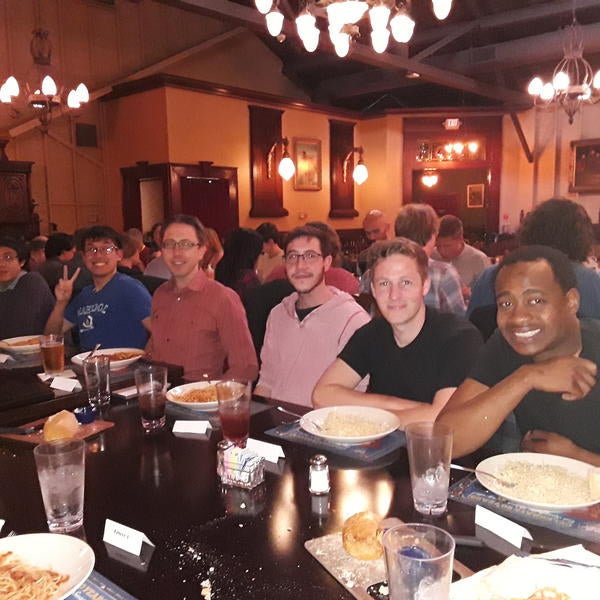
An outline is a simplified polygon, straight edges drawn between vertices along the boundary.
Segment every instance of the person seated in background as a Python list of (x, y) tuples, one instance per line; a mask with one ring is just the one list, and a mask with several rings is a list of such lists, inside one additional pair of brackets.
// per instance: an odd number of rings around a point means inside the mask
[(36, 272), (27, 272), (23, 270), (28, 257), (28, 250), (25, 243), (8, 237), (0, 237), (0, 339), (29, 335), (41, 334), (55, 303), (54, 297), (43, 278)]
[(285, 266), (288, 280), (296, 290), (272, 310), (268, 319), (261, 355), (261, 365), (259, 378), (255, 393), (267, 397), (311, 407), (311, 395), (317, 381), (328, 365), (332, 363), (356, 329), (368, 322), (370, 318), (364, 309), (348, 294), (325, 284), (325, 274), (332, 264), (333, 245), (327, 232), (308, 225), (291, 230), (287, 238), (285, 248)]
[[(46, 281), (50, 289), (53, 290), (63, 274), (63, 266), (71, 261), (74, 257), (77, 250), (72, 236), (65, 233), (54, 233), (49, 236), (44, 249), (46, 259), (37, 269), (40, 274)], [(71, 276), (75, 269), (69, 269), (69, 275)]]
[(70, 278), (65, 265), (63, 276), (55, 287), (56, 303), (46, 324), (45, 334), (66, 332), (76, 325), (82, 350), (92, 350), (97, 343), (104, 348), (135, 347), (144, 348), (147, 342), (150, 323), (151, 296), (142, 284), (128, 276), (117, 272), (117, 267), (122, 255), (122, 244), (120, 235), (113, 229), (107, 226), (92, 226), (80, 235), (80, 245), (85, 265), (92, 276), (92, 284), (86, 287), (72, 299), (74, 282), (79, 274), (79, 268)]
[(152, 296), (157, 288), (165, 282), (164, 279), (144, 274), (134, 265), (140, 265), (139, 250), (139, 240), (126, 233), (121, 235), (122, 243), (122, 249), (123, 255), (117, 267), (117, 271), (135, 279), (141, 282)]
[(206, 243), (206, 251), (202, 259), (200, 266), (210, 279), (214, 279), (216, 266), (222, 258), (224, 254), (224, 250), (217, 232), (211, 228), (205, 228), (207, 242)]
[(394, 227), (396, 236), (408, 238), (422, 246), (428, 258), (428, 277), (430, 281), (430, 287), (425, 299), (425, 304), (433, 307), (443, 312), (451, 312), (464, 317), (466, 307), (462, 292), (462, 286), (457, 271), (452, 265), (432, 259), (431, 255), (435, 247), (439, 225), (439, 219), (433, 208), (429, 204), (412, 203), (402, 206), (396, 218)]
[(270, 222), (264, 222), (256, 230), (263, 240), (263, 248), (258, 260), (256, 269), (257, 275), (261, 283), (264, 283), (271, 272), (274, 268), (283, 265), (284, 250), (279, 246), (280, 240), (280, 235), (276, 226)]
[(248, 290), (259, 286), (260, 282), (256, 274), (256, 264), (263, 247), (262, 237), (256, 231), (246, 228), (237, 228), (230, 232), (225, 240), (223, 257), (218, 263), (215, 270), (215, 280), (235, 290), (242, 299)]
[[(370, 250), (368, 264), (372, 274), (371, 290), (382, 317), (376, 318), (356, 331), (332, 365), (323, 374), (313, 391), (313, 403), (315, 407), (350, 404), (367, 405), (390, 410), (398, 416), (403, 427), (413, 421), (433, 421), (459, 384), (464, 380), (482, 343), (481, 336), (475, 327), (466, 320), (451, 313), (443, 313), (425, 305), (424, 298), (429, 290), (428, 257), (420, 245), (405, 238), (397, 238), (389, 241), (375, 243)], [(366, 376), (370, 377), (367, 393), (356, 391), (355, 386)]]
[[(377, 241), (382, 241), (386, 240), (390, 237), (391, 229), (390, 223), (382, 211), (377, 209), (374, 209), (369, 211), (363, 220), (363, 231), (370, 245)], [(358, 275), (362, 275), (366, 271), (368, 248), (359, 253), (357, 264)]]
[(45, 248), (48, 238), (49, 237), (41, 235), (33, 238), (29, 243), (29, 258), (26, 266), (28, 271), (35, 271), (39, 270), (40, 265), (46, 261)]
[(131, 262), (132, 266), (131, 268), (139, 270), (139, 272), (143, 272), (146, 265), (150, 262), (152, 253), (151, 249), (145, 245), (142, 231), (137, 228), (133, 227), (128, 229), (125, 233), (129, 238), (135, 241), (136, 248), (136, 254), (131, 256)]
[(523, 450), (561, 455), (600, 466), (600, 387), (597, 381), (597, 373), (600, 360), (600, 323), (595, 320), (578, 320), (579, 297), (573, 265), (565, 254), (553, 248), (533, 245), (520, 248), (507, 255), (496, 271), (495, 287), (498, 312), (498, 328), (481, 351), (469, 376), (458, 388), (439, 417), (439, 421), (450, 425), (454, 430), (453, 455), (461, 456), (478, 449), (493, 435), (510, 413), (514, 411), (519, 429), (524, 434), (521, 445)]
[(432, 252), (431, 257), (436, 260), (452, 264), (458, 273), (462, 284), (463, 296), (468, 302), (471, 287), (482, 271), (491, 265), (491, 260), (485, 253), (466, 243), (464, 239), (463, 223), (459, 218), (453, 215), (444, 215), (440, 220), (438, 233), (435, 247)]
[(177, 215), (164, 223), (162, 249), (163, 257), (172, 274), (171, 279), (158, 288), (152, 299), (152, 337), (147, 348), (153, 359), (183, 366), (185, 378), (192, 381), (205, 379), (238, 378), (254, 381), (258, 374), (258, 363), (249, 331), (243, 306), (239, 297), (233, 290), (208, 278), (199, 265), (206, 250), (206, 239), (204, 227), (196, 217), (187, 215)]
[[(578, 317), (600, 319), (600, 275), (583, 264), (591, 253), (594, 241), (594, 232), (592, 223), (585, 209), (575, 202), (564, 198), (553, 198), (540, 204), (526, 216), (518, 232), (518, 241), (520, 246), (533, 245), (542, 245), (551, 247), (561, 251), (571, 260), (576, 277), (579, 300)], [(467, 313), (468, 318), (479, 327), (486, 340), (496, 328), (496, 301), (494, 289), (494, 281), (498, 265), (493, 265), (482, 272), (473, 286)]]

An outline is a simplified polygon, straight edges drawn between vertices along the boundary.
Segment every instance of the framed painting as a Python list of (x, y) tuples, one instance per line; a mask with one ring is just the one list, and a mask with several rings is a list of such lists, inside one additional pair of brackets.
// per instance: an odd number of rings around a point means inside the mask
[(296, 167), (296, 171), (294, 181), (294, 189), (299, 190), (314, 191), (321, 190), (322, 185), (321, 164), (321, 141), (317, 139), (298, 138), (294, 138), (294, 162)]
[(471, 184), (467, 185), (467, 208), (484, 208), (484, 197), (485, 183), (479, 183), (477, 184)]
[(600, 191), (600, 139), (590, 139), (571, 142), (571, 167), (569, 192), (596, 192)]

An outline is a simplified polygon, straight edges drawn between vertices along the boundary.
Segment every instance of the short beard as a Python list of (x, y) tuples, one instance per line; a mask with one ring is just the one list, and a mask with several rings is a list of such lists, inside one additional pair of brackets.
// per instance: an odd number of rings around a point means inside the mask
[[(314, 284), (314, 285), (310, 287), (310, 289), (300, 291), (294, 286), (295, 289), (298, 294), (304, 296), (302, 295), (307, 295), (311, 293), (324, 281), (325, 276), (325, 272), (324, 268), (321, 272), (320, 276)], [(291, 285), (294, 285), (293, 281)]]

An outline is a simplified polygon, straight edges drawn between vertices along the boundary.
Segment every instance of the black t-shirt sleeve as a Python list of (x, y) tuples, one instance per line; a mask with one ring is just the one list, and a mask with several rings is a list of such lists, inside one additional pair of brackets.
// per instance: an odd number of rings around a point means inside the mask
[(468, 376), (473, 379), (491, 388), (515, 370), (526, 361), (519, 357), (510, 347), (501, 335), (497, 330), (488, 340), (478, 354), (473, 366)]
[(441, 365), (439, 374), (438, 389), (443, 389), (453, 387), (458, 387), (467, 377), (475, 362), (483, 344), (481, 335), (477, 329), (469, 323), (468, 326), (463, 326), (445, 342), (442, 356), (444, 357), (440, 364)]
[(337, 357), (342, 360), (362, 378), (371, 372), (370, 356), (373, 348), (372, 344), (374, 330), (373, 321), (356, 330), (343, 349)]

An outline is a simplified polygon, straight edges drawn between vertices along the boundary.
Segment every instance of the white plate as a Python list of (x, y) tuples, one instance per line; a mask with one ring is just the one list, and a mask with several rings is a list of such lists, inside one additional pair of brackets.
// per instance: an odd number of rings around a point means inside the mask
[[(119, 352), (136, 352), (140, 355), (128, 359), (116, 361), (111, 359), (110, 364), (110, 370), (115, 371), (120, 370), (132, 364), (141, 358), (145, 354), (144, 350), (137, 348), (110, 348), (106, 349), (100, 349), (95, 352), (95, 355), (110, 355)], [(71, 361), (75, 364), (82, 365), (85, 358), (87, 358), (91, 351), (87, 351), (71, 357)]]
[(208, 381), (194, 382), (175, 387), (167, 392), (166, 396), (168, 401), (169, 401), (176, 405), (181, 406), (200, 411), (215, 411), (218, 407), (218, 401), (208, 402), (184, 402), (179, 399), (182, 395), (192, 390), (201, 389), (205, 388), (211, 385), (215, 385), (218, 381)]
[(7, 537), (0, 539), (0, 554), (11, 550), (23, 563), (41, 568), (53, 570), (62, 575), (68, 575), (69, 579), (59, 587), (58, 594), (50, 600), (63, 600), (72, 594), (89, 576), (94, 566), (95, 560), (94, 552), (88, 544), (77, 538), (67, 535), (44, 533), (36, 533)]
[[(16, 353), (20, 353), (24, 354), (37, 352), (40, 350), (39, 337), (40, 336), (31, 335), (27, 336), (21, 336), (0, 340), (0, 348), (6, 350)], [(13, 345), (17, 342), (35, 339), (38, 339), (37, 343), (22, 345)]]
[[(527, 453), (510, 453), (491, 457), (478, 464), (477, 468), (492, 474), (497, 474), (510, 462), (525, 462), (534, 465), (546, 465), (563, 467), (571, 474), (587, 479), (589, 471), (595, 467), (587, 463), (573, 459), (555, 455), (536, 453)], [(584, 503), (570, 504), (559, 504), (543, 503), (520, 499), (510, 494), (511, 490), (501, 486), (494, 480), (481, 473), (476, 473), (477, 478), (482, 485), (498, 495), (516, 503), (525, 505), (538, 510), (549, 511), (562, 511), (578, 509), (596, 504), (598, 500)]]
[[(373, 441), (382, 438), (396, 430), (400, 424), (399, 419), (391, 412), (381, 409), (364, 406), (337, 406), (318, 409), (305, 414), (300, 420), (300, 427), (304, 430), (311, 434), (335, 443), (350, 445), (360, 444)], [(341, 436), (329, 435), (319, 430), (317, 425), (324, 426), (327, 416), (333, 412), (342, 415), (349, 415), (356, 416), (363, 420), (375, 423), (381, 426), (381, 431), (374, 434), (359, 436)]]

